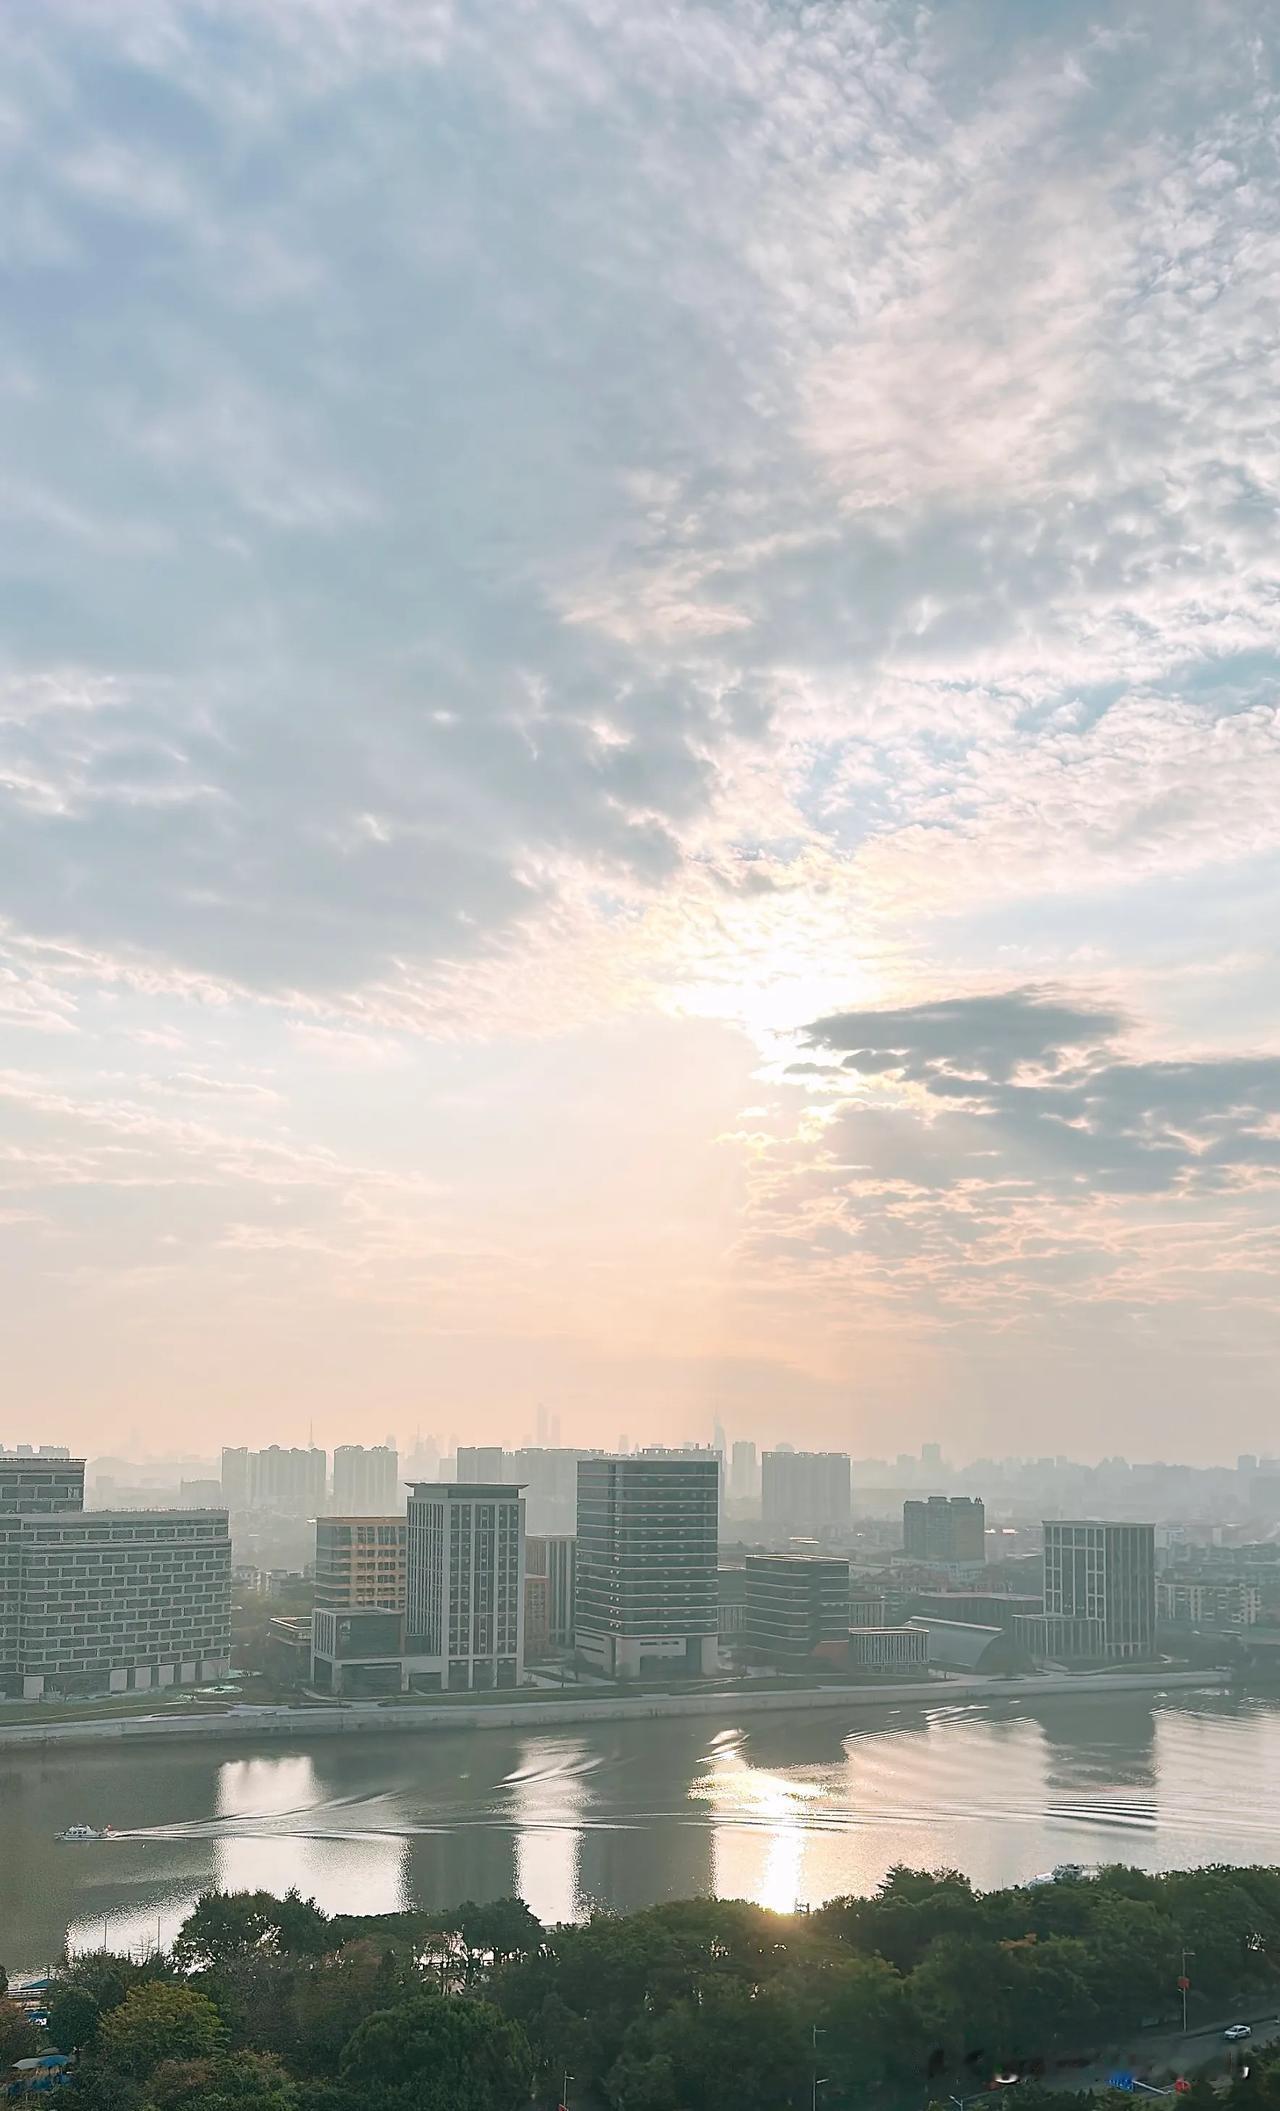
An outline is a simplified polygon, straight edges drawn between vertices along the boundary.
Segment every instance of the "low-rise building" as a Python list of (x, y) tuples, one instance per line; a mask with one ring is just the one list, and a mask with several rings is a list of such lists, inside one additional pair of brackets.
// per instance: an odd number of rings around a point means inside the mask
[(311, 1651), (311, 1681), (317, 1691), (336, 1696), (380, 1698), (414, 1690), (439, 1690), (440, 1680), (438, 1661), (433, 1657), (408, 1652), (402, 1614), (372, 1607), (344, 1611), (318, 1610), (312, 1614)]
[(869, 1672), (919, 1672), (928, 1668), (928, 1636), (920, 1630), (913, 1628), (882, 1628), (862, 1627), (850, 1630), (848, 1637), (848, 1662), (852, 1667)]
[(848, 1611), (850, 1628), (885, 1628), (893, 1624), (888, 1620), (886, 1594), (882, 1591), (869, 1591), (865, 1585), (851, 1584)]
[(1036, 1664), (1086, 1664), (1100, 1661), (1104, 1654), (1102, 1622), (1083, 1616), (1041, 1612), (1016, 1613), (1009, 1624), (1009, 1632), (1016, 1643)]
[(1023, 1647), (1002, 1628), (956, 1621), (914, 1617), (908, 1624), (925, 1636), (929, 1664), (939, 1668), (991, 1674), (1032, 1668), (1031, 1659)]

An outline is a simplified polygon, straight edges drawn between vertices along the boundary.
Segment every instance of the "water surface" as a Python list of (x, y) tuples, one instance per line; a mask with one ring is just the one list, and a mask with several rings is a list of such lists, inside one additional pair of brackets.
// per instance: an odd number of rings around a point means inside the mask
[[(56, 1957), (63, 1944), (136, 1948), (169, 1938), (202, 1888), (297, 1888), (327, 1909), (368, 1912), (519, 1893), (548, 1922), (700, 1893), (746, 1897), (780, 1910), (874, 1887), (894, 1862), (960, 1868), (982, 1887), (1020, 1881), (1059, 1862), (1121, 1860), (1157, 1869), (1219, 1861), (1279, 1861), (1280, 1702), (1207, 1694), (1078, 1697), (762, 1717), (663, 1721), (521, 1731), (408, 1733), (297, 1743), (139, 1743), (127, 1749), (0, 1756), (0, 1958), (12, 1970)], [(54, 1832), (79, 1821), (119, 1826), (127, 1837), (87, 1848), (54, 1845)]]

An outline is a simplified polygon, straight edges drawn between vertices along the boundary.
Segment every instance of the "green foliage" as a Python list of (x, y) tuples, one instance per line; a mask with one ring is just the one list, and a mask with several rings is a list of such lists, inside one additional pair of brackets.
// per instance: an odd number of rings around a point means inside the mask
[[(623, 2111), (807, 2111), (816, 2064), (824, 2111), (901, 2111), (979, 2094), (1005, 2066), (1037, 2067), (1067, 2053), (1103, 2056), (1151, 2021), (1176, 2016), (1182, 1948), (1192, 1951), (1192, 2013), (1206, 2019), (1242, 1997), (1272, 1989), (1280, 1966), (1280, 1871), (1215, 1869), (1162, 1876), (1116, 1867), (1086, 1878), (978, 1894), (961, 1874), (897, 1868), (869, 1899), (837, 1899), (811, 1914), (778, 1915), (741, 1901), (692, 1900), (545, 1929), (518, 1899), (464, 1904), (453, 1911), (326, 1917), (304, 1900), (257, 1893), (202, 1898), (174, 1948), (183, 1984), (169, 1965), (81, 1959), (62, 1976), (104, 2012), (77, 2076), (79, 2111), (86, 2111), (379, 2111), (508, 2111), (536, 2088), (539, 2104), (558, 2101), (565, 2072), (574, 2077), (570, 2101), (593, 2100)], [(176, 2042), (171, 2028), (141, 2039), (134, 2020), (143, 1999), (204, 2002), (217, 2042)], [(1227, 2091), (1227, 2111), (1280, 2111), (1280, 2066), (1257, 2060)], [(1018, 2111), (1085, 2111), (1080, 2097), (1025, 2083), (1017, 2092)], [(1105, 2096), (1090, 2111), (1114, 2111)]]
[(18, 2004), (4, 1997), (0, 1997), (0, 2070), (21, 2059), (33, 2056), (40, 2049), (41, 2033)]
[(523, 2030), (488, 2003), (423, 1993), (411, 2001), (370, 2016), (352, 2036), (339, 2063), (343, 2077), (382, 2094), (384, 2104), (412, 2106), (414, 2111), (511, 2111), (529, 2097), (534, 2062)]
[(97, 2032), (102, 2011), (94, 1994), (86, 1988), (70, 1984), (60, 1986), (50, 1999), (48, 2035), (54, 2047), (70, 2053), (78, 2051), (92, 2041)]
[(275, 2056), (241, 2052), (211, 2060), (165, 2061), (154, 2071), (147, 2089), (148, 2111), (222, 2111), (298, 2111), (300, 2090)]
[(328, 1918), (314, 1904), (291, 1889), (282, 1900), (269, 1893), (204, 1893), (183, 1927), (174, 1945), (174, 1960), (184, 1969), (217, 1967), (264, 1949), (286, 1954), (320, 1955), (337, 1946)]
[(222, 2049), (225, 2034), (220, 2012), (206, 1995), (191, 1987), (156, 1982), (135, 1987), (119, 2006), (103, 2017), (98, 2034), (103, 2063), (121, 2074), (140, 2079), (148, 2078), (162, 2061), (210, 2059)]

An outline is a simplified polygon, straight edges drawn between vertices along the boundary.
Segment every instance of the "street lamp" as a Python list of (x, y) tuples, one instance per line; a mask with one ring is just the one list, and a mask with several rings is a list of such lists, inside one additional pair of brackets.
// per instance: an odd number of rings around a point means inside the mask
[(818, 2075), (818, 2042), (820, 2037), (825, 2035), (826, 2031), (815, 2025), (811, 2027), (812, 2067), (811, 2111), (817, 2111), (819, 2087), (825, 2084), (830, 2078)]
[(1187, 1959), (1194, 1956), (1195, 1952), (1183, 1946), (1181, 1952), (1181, 1968), (1178, 1983), (1181, 1996), (1182, 2018), (1182, 2034), (1186, 2036), (1188, 2028), (1188, 1994), (1190, 1982), (1187, 1972)]
[(576, 2079), (566, 2067), (563, 2071), (562, 2091), (560, 2111), (569, 2111), (568, 2100), (570, 2083)]

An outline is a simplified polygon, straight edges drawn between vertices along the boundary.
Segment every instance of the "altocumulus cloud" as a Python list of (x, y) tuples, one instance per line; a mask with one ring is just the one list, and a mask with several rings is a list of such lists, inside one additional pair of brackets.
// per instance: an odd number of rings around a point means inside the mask
[[(391, 1080), (455, 1036), (476, 1050), (473, 1093), (536, 1035), (608, 1033), (610, 1021), (713, 1014), (743, 1030), (736, 1072), (785, 1047), (822, 1071), (798, 1126), (795, 1087), (762, 1087), (761, 1135), (727, 1103), (706, 1129), (743, 1138), (753, 1253), (811, 1270), (770, 1323), (808, 1343), (814, 1301), (846, 1329), (877, 1296), (931, 1318), (949, 1298), (1124, 1297), (1215, 1316), (1257, 1297), (1275, 1171), (1274, 936), (1280, 909), (1280, 686), (1277, 681), (1277, 14), (1265, 0), (919, 5), (912, 0), (678, 0), (660, 12), (617, 0), (298, 0), (63, 0), (0, 25), (0, 394), (9, 433), (0, 514), (0, 1015), (23, 1080), (36, 1042), (58, 1073), (50, 1100), (16, 1094), (25, 1122), (63, 1121), (76, 1182), (79, 1119), (101, 1136), (103, 1093), (149, 1141), (136, 1187), (217, 1177), (192, 1209), (210, 1240), (260, 1205), (277, 1119), (319, 1193), (366, 1195), (339, 1223), (297, 1225), (296, 1253), (333, 1255), (388, 1207), (364, 1092), (313, 1088), (320, 1057), (364, 1036)], [(421, 1095), (396, 1134), (413, 1192), (394, 1206), (406, 1269), (449, 1246), (432, 1179), (449, 1118)], [(703, 1303), (732, 1302), (737, 1259), (707, 1237)], [(110, 1267), (111, 1229), (85, 1217), (84, 1263)], [(689, 1027), (685, 1046), (714, 1070), (724, 1044)], [(143, 1283), (154, 1219), (129, 1224)], [(544, 1072), (539, 1117), (570, 1117)], [(173, 1123), (177, 1096), (201, 1099), (200, 1125)]]

